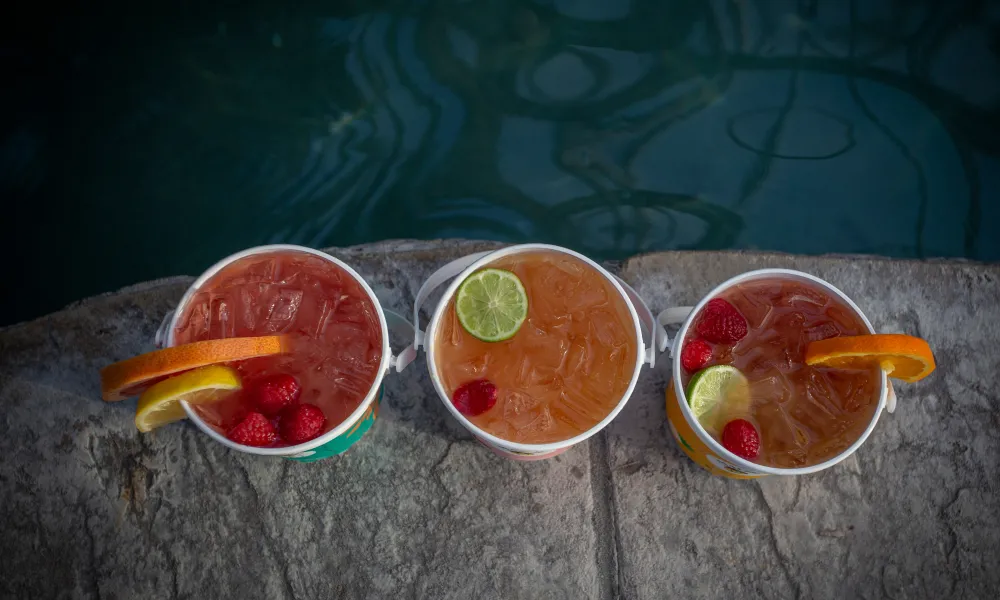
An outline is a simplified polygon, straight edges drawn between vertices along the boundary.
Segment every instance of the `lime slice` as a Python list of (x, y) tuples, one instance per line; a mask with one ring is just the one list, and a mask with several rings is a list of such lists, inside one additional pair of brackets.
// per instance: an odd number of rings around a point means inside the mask
[(749, 384), (744, 375), (737, 368), (727, 365), (710, 366), (694, 375), (688, 385), (686, 392), (688, 403), (694, 415), (705, 429), (711, 432), (716, 430), (720, 415), (744, 410), (749, 407)]
[(465, 330), (478, 339), (488, 342), (502, 341), (510, 338), (516, 334), (527, 316), (528, 300), (524, 287), (518, 277), (510, 271), (489, 268), (477, 272), (469, 276), (458, 289), (455, 307), (458, 319)]
[(192, 404), (206, 404), (219, 400), (233, 391), (241, 388), (240, 377), (234, 369), (225, 366), (213, 365), (189, 371), (159, 382), (149, 388), (140, 396), (137, 406), (135, 421), (136, 426), (140, 432), (147, 432), (172, 422), (184, 419), (186, 415), (179, 401), (185, 400)]

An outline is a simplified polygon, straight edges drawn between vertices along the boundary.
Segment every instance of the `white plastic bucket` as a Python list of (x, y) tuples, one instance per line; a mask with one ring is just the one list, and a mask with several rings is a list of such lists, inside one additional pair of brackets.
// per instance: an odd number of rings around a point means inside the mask
[[(624, 406), (634, 389), (643, 364), (654, 365), (656, 357), (658, 338), (662, 329), (657, 324), (649, 308), (639, 295), (623, 281), (609, 273), (597, 263), (578, 253), (562, 247), (542, 244), (524, 244), (507, 247), (499, 250), (474, 254), (456, 260), (444, 266), (430, 276), (418, 292), (413, 313), (415, 332), (414, 343), (400, 353), (399, 362), (404, 366), (415, 358), (417, 351), (422, 344), (427, 354), (429, 374), (442, 402), (452, 415), (482, 443), (499, 455), (516, 460), (537, 460), (552, 457), (593, 436), (614, 419)], [(448, 305), (462, 281), (476, 270), (507, 256), (535, 251), (548, 251), (566, 254), (584, 262), (606, 278), (625, 301), (633, 323), (637, 353), (628, 387), (612, 411), (603, 419), (587, 431), (566, 440), (543, 444), (524, 444), (497, 437), (476, 426), (454, 406), (438, 374), (434, 344), (439, 326)], [(435, 289), (453, 278), (439, 300), (425, 333), (419, 330), (419, 309)], [(651, 337), (648, 345), (643, 339), (646, 332)]]
[(382, 334), (382, 352), (379, 368), (371, 388), (359, 406), (341, 423), (321, 436), (299, 445), (276, 448), (261, 448), (243, 445), (233, 442), (207, 424), (186, 402), (181, 402), (189, 419), (200, 429), (214, 440), (230, 448), (243, 452), (265, 456), (278, 456), (308, 462), (342, 453), (359, 440), (371, 426), (377, 416), (383, 378), (386, 373), (397, 362), (390, 349), (387, 315), (394, 325), (413, 331), (412, 326), (401, 316), (383, 309), (378, 299), (366, 281), (351, 267), (342, 261), (326, 253), (313, 249), (295, 245), (280, 244), (255, 247), (231, 255), (221, 260), (204, 272), (189, 288), (173, 311), (166, 316), (156, 335), (156, 346), (169, 347), (175, 344), (174, 335), (178, 320), (190, 300), (209, 279), (231, 263), (246, 257), (261, 254), (279, 252), (299, 252), (316, 256), (341, 268), (358, 282), (371, 301), (376, 310)]
[(865, 441), (874, 429), (883, 409), (893, 412), (895, 405), (895, 395), (885, 373), (880, 371), (880, 387), (878, 405), (867, 427), (858, 439), (842, 452), (831, 459), (815, 465), (798, 468), (778, 468), (756, 464), (733, 454), (704, 430), (689, 408), (682, 384), (682, 368), (680, 358), (680, 348), (695, 317), (707, 302), (734, 286), (751, 281), (781, 279), (795, 281), (818, 288), (843, 302), (863, 322), (869, 333), (875, 333), (873, 326), (857, 305), (840, 290), (828, 282), (807, 273), (785, 269), (764, 269), (744, 273), (725, 281), (710, 292), (694, 307), (678, 307), (665, 310), (658, 317), (659, 324), (663, 326), (682, 323), (671, 348), (672, 360), (672, 381), (667, 390), (667, 414), (670, 430), (681, 449), (695, 462), (714, 474), (732, 478), (755, 478), (768, 475), (800, 475), (812, 473), (834, 466), (854, 453)]

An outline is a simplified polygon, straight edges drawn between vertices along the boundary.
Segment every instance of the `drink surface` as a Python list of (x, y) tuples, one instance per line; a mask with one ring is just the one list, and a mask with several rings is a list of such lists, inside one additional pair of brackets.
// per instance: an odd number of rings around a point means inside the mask
[(282, 251), (245, 257), (228, 265), (209, 279), (188, 302), (175, 330), (174, 341), (178, 344), (211, 339), (279, 334), (291, 335), (292, 352), (284, 355), (251, 359), (235, 365), (243, 381), (243, 390), (211, 405), (195, 407), (199, 415), (223, 434), (249, 410), (246, 396), (255, 379), (280, 373), (293, 375), (301, 386), (301, 402), (317, 405), (326, 417), (326, 431), (339, 425), (360, 405), (374, 383), (382, 354), (382, 333), (376, 309), (366, 292), (351, 275), (333, 263), (307, 253)]
[(449, 397), (464, 383), (485, 378), (497, 385), (497, 403), (483, 414), (468, 417), (476, 426), (500, 438), (521, 443), (538, 444), (566, 440), (587, 431), (606, 417), (622, 399), (633, 377), (637, 356), (635, 328), (626, 301), (603, 275), (588, 264), (572, 256), (550, 250), (510, 255), (486, 266), (514, 272), (522, 282), (528, 295), (528, 317), (513, 338), (500, 342), (483, 342), (468, 334), (457, 319), (454, 297), (448, 304), (434, 342), (438, 373)]
[[(731, 419), (746, 418), (756, 425), (761, 437), (760, 455), (753, 462), (780, 468), (794, 468), (818, 464), (838, 455), (858, 439), (872, 420), (879, 398), (879, 370), (839, 370), (810, 367), (804, 361), (806, 347), (810, 341), (845, 335), (849, 336), (869, 334), (866, 326), (850, 307), (817, 287), (793, 280), (773, 279), (750, 282), (729, 288), (718, 296), (733, 304), (748, 321), (747, 336), (733, 345), (714, 344), (712, 363), (732, 365), (741, 371), (750, 382), (750, 405), (736, 408), (716, 420), (718, 428), (705, 427), (718, 441), (720, 428)], [(685, 342), (696, 338), (693, 326)], [(684, 378), (685, 390), (692, 374), (686, 373)]]

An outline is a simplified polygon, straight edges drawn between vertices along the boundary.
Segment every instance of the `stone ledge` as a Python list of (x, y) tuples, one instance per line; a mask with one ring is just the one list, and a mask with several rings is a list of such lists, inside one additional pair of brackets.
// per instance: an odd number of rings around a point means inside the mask
[[(97, 370), (105, 364), (152, 348), (152, 333), (192, 279), (181, 277), (149, 282), (80, 302), (41, 319), (0, 329), (0, 523), (5, 534), (0, 542), (0, 597), (223, 597), (464, 598), (857, 597), (998, 597), (1000, 590), (997, 475), (1000, 458), (996, 349), (1000, 344), (1000, 266), (956, 261), (898, 261), (879, 258), (811, 257), (744, 252), (666, 252), (610, 264), (657, 309), (692, 302), (732, 274), (767, 266), (797, 267), (828, 279), (854, 298), (880, 330), (915, 332), (931, 341), (940, 370), (925, 382), (900, 388), (897, 414), (884, 415), (868, 443), (844, 464), (814, 476), (738, 482), (709, 477), (677, 451), (664, 426), (663, 390), (669, 377), (666, 359), (642, 377), (633, 398), (606, 432), (554, 459), (532, 464), (507, 462), (486, 451), (447, 415), (427, 378), (423, 358), (388, 380), (382, 415), (364, 441), (342, 457), (312, 464), (259, 459), (228, 451), (187, 425), (176, 425), (142, 437), (132, 427), (134, 400), (109, 406), (98, 400)], [(407, 314), (420, 283), (443, 262), (499, 243), (392, 241), (331, 251), (365, 275), (386, 307)]]

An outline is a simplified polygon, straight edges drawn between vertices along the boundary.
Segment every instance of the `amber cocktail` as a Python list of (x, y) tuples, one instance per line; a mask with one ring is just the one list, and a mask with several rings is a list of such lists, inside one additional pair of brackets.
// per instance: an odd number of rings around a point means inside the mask
[[(527, 316), (515, 335), (506, 340), (487, 342), (472, 336), (460, 322), (454, 296), (448, 301), (431, 342), (438, 376), (448, 397), (474, 426), (495, 437), (520, 444), (545, 444), (567, 440), (593, 429), (619, 405), (637, 374), (637, 322), (625, 298), (605, 274), (575, 255), (544, 249), (510, 254), (482, 266), (486, 269), (497, 269), (516, 274), (527, 294)], [(494, 395), (470, 402), (462, 394), (470, 388), (474, 393)]]

